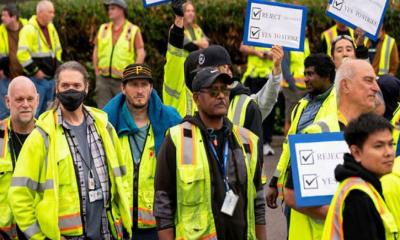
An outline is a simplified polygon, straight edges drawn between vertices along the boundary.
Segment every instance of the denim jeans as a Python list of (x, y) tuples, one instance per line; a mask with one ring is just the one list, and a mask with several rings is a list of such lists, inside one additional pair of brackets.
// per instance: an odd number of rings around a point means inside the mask
[(39, 95), (39, 102), (37, 110), (35, 117), (37, 118), (39, 117), (41, 113), (45, 112), (49, 106), (54, 100), (55, 92), (55, 83), (54, 79), (46, 79), (40, 80), (34, 77), (31, 77), (31, 79), (35, 85), (38, 93)]
[(6, 106), (4, 97), (7, 95), (8, 88), (10, 81), (8, 78), (2, 78), (4, 79), (0, 79), (0, 120), (4, 119), (8, 117), (10, 113), (8, 108)]

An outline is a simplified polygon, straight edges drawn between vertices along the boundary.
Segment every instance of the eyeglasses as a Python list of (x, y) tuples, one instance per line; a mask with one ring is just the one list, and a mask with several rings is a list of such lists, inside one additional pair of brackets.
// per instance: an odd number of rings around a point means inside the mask
[(227, 88), (209, 88), (207, 89), (203, 89), (199, 90), (199, 92), (206, 93), (208, 93), (211, 97), (215, 97), (220, 96), (218, 95), (222, 92), (224, 96), (229, 96), (231, 90)]

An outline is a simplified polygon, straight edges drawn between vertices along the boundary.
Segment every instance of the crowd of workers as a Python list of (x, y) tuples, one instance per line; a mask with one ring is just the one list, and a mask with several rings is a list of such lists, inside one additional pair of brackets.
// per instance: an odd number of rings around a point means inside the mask
[[(106, 0), (105, 5), (110, 21), (99, 26), (92, 57), (97, 82), (95, 87), (97, 108), (83, 105), (89, 89), (88, 71), (77, 61), (62, 62), (62, 46), (52, 21), (55, 16), (53, 2), (42, 0), (37, 3), (36, 14), (27, 21), (20, 17), (15, 3), (3, 7), (0, 30), (0, 197), (0, 239), (266, 239), (266, 206), (277, 209), (279, 200), (284, 202), (289, 239), (396, 239), (400, 228), (400, 169), (398, 139), (400, 81), (396, 77), (399, 59), (396, 41), (381, 28), (377, 42), (368, 40), (361, 29), (352, 30), (339, 22), (322, 34), (322, 46), (312, 50), (306, 38), (304, 52), (285, 51), (279, 46), (264, 48), (241, 45), (240, 50), (248, 59), (246, 70), (241, 78), (232, 75), (230, 54), (223, 46), (210, 44), (210, 40), (196, 23), (195, 6), (191, 1), (173, 0), (171, 4), (175, 17), (169, 32), (161, 100), (154, 88), (152, 70), (145, 62), (144, 41), (139, 27), (127, 20), (128, 8), (125, 0)], [(330, 205), (299, 207), (296, 203), (288, 139), (284, 140), (282, 153), (274, 175), (267, 179), (265, 159), (274, 152), (270, 145), (274, 118), (273, 109), (281, 90), (285, 100), (285, 135), (307, 133), (342, 132), (351, 152), (344, 155), (344, 163), (336, 166), (335, 175), (339, 185)]]

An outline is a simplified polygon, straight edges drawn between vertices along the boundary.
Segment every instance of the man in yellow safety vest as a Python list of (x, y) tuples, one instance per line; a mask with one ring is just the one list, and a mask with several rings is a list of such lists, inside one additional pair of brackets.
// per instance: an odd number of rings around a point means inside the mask
[(126, 171), (125, 162), (121, 152), (117, 134), (107, 119), (106, 113), (94, 108), (84, 106), (83, 102), (88, 90), (88, 74), (85, 68), (77, 62), (69, 61), (60, 66), (55, 74), (57, 99), (58, 102), (54, 108), (42, 114), (36, 122), (36, 127), (27, 138), (20, 152), (11, 183), (9, 194), (9, 202), (18, 226), (28, 239), (57, 239), (75, 237), (93, 239), (121, 239), (131, 234), (132, 221), (129, 211), (128, 196), (126, 192), (125, 179)]
[(167, 129), (180, 123), (181, 118), (175, 109), (171, 107), (163, 105), (155, 90), (153, 90), (153, 78), (151, 69), (145, 64), (131, 64), (126, 67), (124, 73), (122, 83), (122, 92), (116, 96), (106, 105), (104, 109), (107, 113), (110, 121), (116, 129), (121, 145), (123, 156), (126, 160), (127, 172), (127, 179), (129, 188), (129, 203), (133, 220), (133, 239), (157, 240), (157, 236), (156, 221), (153, 215), (154, 191), (154, 178), (156, 166), (156, 158)]
[(1, 215), (0, 213), (0, 239), (18, 239), (17, 235), (21, 235), (21, 232), (17, 232), (17, 227), (8, 200), (8, 191), (11, 183), (12, 177), (17, 160), (22, 147), (26, 139), (35, 127), (34, 117), (38, 103), (38, 94), (32, 81), (26, 77), (21, 76), (13, 79), (9, 85), (8, 92), (5, 98), (6, 106), (10, 109), (11, 116), (0, 123), (0, 202)]
[(155, 181), (155, 202), (154, 209), (158, 227), (160, 239), (266, 239), (265, 218), (265, 202), (261, 177), (262, 156), (258, 144), (258, 137), (248, 130), (233, 124), (226, 118), (229, 102), (229, 85), (233, 81), (230, 76), (213, 67), (205, 67), (198, 72), (192, 84), (193, 97), (198, 107), (198, 112), (193, 116), (189, 116), (184, 119), (183, 123), (170, 129), (157, 158), (157, 167)]
[(370, 113), (362, 115), (358, 118), (351, 121), (347, 126), (344, 132), (344, 138), (351, 152), (344, 155), (344, 163), (337, 166), (335, 170), (335, 178), (340, 184), (331, 202), (325, 222), (322, 240), (327, 240), (336, 239), (340, 240), (345, 239), (397, 239), (397, 235), (398, 231), (395, 219), (389, 210), (384, 200), (380, 178), (392, 171), (394, 160), (394, 154), (392, 132), (393, 126), (387, 120), (380, 116)]
[(120, 87), (124, 69), (130, 64), (137, 63), (143, 63), (145, 57), (144, 42), (139, 27), (127, 20), (128, 8), (127, 3), (123, 0), (106, 0), (105, 5), (109, 18), (111, 21), (100, 26), (95, 42), (95, 46), (93, 52), (93, 62), (96, 78), (96, 86), (95, 90), (97, 107), (102, 108), (106, 105), (109, 100), (121, 91)]

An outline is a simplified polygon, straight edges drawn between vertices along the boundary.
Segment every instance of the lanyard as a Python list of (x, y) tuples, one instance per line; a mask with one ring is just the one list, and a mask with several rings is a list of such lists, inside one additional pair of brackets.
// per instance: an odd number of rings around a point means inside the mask
[(214, 157), (217, 161), (218, 163), (219, 169), (221, 173), (222, 174), (226, 192), (229, 191), (228, 176), (227, 170), (228, 158), (228, 141), (225, 142), (224, 149), (223, 158), (223, 162), (221, 162), (219, 158), (215, 148), (213, 144), (209, 140), (209, 146), (210, 144), (211, 151)]

